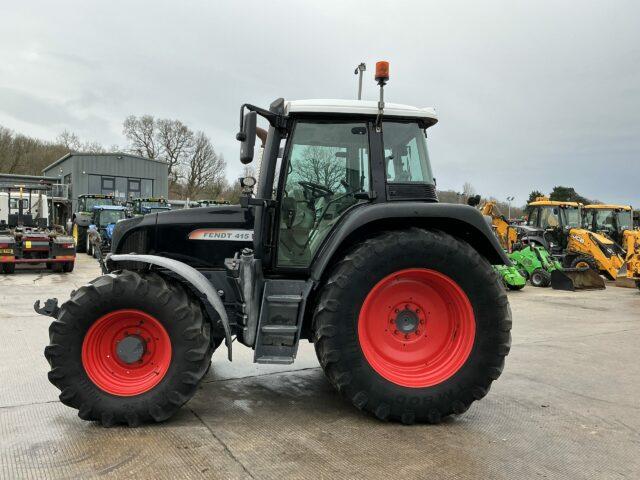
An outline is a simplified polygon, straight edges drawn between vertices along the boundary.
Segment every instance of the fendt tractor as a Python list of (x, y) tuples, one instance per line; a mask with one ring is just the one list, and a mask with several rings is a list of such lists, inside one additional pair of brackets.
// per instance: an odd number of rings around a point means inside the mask
[(116, 204), (113, 195), (91, 194), (83, 194), (78, 196), (76, 213), (74, 212), (71, 219), (72, 223), (70, 232), (73, 237), (76, 247), (77, 252), (86, 253), (88, 246), (87, 240), (88, 229), (93, 217), (93, 206), (102, 205), (108, 206)]
[[(483, 398), (500, 375), (510, 347), (511, 314), (506, 294), (492, 265), (510, 263), (480, 212), (469, 206), (438, 203), (425, 140), (427, 130), (438, 121), (434, 110), (383, 102), (383, 89), (388, 79), (388, 63), (378, 62), (375, 76), (380, 88), (380, 101), (332, 100), (274, 101), (267, 110), (247, 103), (240, 108), (240, 159), (245, 165), (253, 160), (256, 132), (264, 142), (258, 182), (250, 176), (240, 180), (244, 192), (239, 205), (225, 205), (158, 213), (121, 221), (116, 226), (106, 266), (109, 273), (76, 290), (60, 308), (53, 298), (35, 310), (54, 317), (45, 354), (51, 366), (49, 380), (61, 390), (60, 401), (78, 410), (80, 418), (108, 425), (167, 420), (193, 396), (210, 365), (212, 352), (224, 342), (231, 361), (234, 342), (254, 349), (254, 361), (263, 364), (289, 364), (294, 361), (300, 340), (311, 341), (330, 383), (356, 407), (384, 420), (436, 423), (453, 414), (463, 414), (475, 400)], [(268, 132), (256, 129), (257, 115), (268, 123)]]

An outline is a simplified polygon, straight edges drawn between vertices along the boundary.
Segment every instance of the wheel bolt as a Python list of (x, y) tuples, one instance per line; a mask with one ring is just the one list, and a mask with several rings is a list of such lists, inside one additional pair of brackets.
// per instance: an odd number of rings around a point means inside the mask
[(407, 334), (405, 334), (405, 339), (409, 339), (409, 335)]

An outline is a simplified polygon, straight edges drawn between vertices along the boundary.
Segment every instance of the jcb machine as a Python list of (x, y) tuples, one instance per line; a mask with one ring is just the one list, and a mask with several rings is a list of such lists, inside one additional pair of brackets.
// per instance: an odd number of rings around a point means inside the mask
[(634, 229), (633, 224), (633, 208), (627, 205), (595, 204), (583, 207), (583, 221), (585, 228), (604, 234), (614, 240), (624, 251), (624, 263), (618, 274), (616, 281), (617, 286), (631, 287), (636, 286), (640, 289), (640, 230)]
[(487, 201), (481, 208), (481, 213), (485, 216), (491, 217), (491, 223), (497, 236), (502, 248), (508, 252), (512, 251), (514, 245), (518, 239), (517, 229), (509, 223), (508, 219), (501, 213), (495, 202)]
[(51, 366), (49, 380), (61, 390), (60, 401), (78, 410), (81, 418), (106, 425), (166, 420), (192, 397), (209, 366), (212, 352), (224, 342), (231, 360), (233, 342), (253, 348), (255, 363), (292, 364), (301, 339), (311, 341), (329, 380), (349, 402), (381, 419), (435, 423), (452, 414), (463, 414), (473, 402), (485, 396), (492, 382), (500, 376), (510, 345), (511, 316), (507, 296), (491, 264), (510, 264), (480, 212), (466, 205), (438, 204), (424, 133), (438, 121), (433, 110), (383, 102), (382, 90), (388, 79), (388, 63), (379, 62), (375, 71), (381, 94), (379, 101), (335, 100), (274, 101), (267, 110), (245, 103), (240, 110), (241, 162), (250, 163), (254, 156), (257, 115), (269, 122), (256, 190), (253, 177), (241, 179), (245, 194), (240, 205), (217, 206), (158, 213), (119, 222), (114, 230), (112, 252), (106, 261), (109, 273), (76, 290), (60, 308), (52, 298), (38, 311), (54, 317), (45, 354)]
[[(640, 290), (640, 230), (634, 230), (625, 230), (623, 236), (623, 248), (626, 250), (625, 265), (621, 271), (627, 281), (634, 282), (636, 287)], [(621, 281), (620, 275), (617, 280), (617, 284), (624, 286), (628, 286)]]
[(560, 261), (564, 271), (554, 270), (551, 274), (551, 284), (553, 288), (572, 290), (578, 288), (606, 288), (600, 274), (614, 281), (623, 262), (622, 251), (612, 240), (605, 236), (582, 228), (581, 205), (575, 202), (555, 201), (542, 197), (527, 205), (527, 227), (531, 228), (524, 234), (523, 242), (541, 245)]
[[(505, 252), (510, 253), (517, 241), (517, 231), (509, 222), (499, 210), (495, 202), (487, 201), (480, 209), (483, 216), (490, 222), (494, 232), (501, 246)], [(504, 286), (510, 290), (521, 290), (526, 284), (527, 277), (525, 275), (525, 271), (520, 269), (515, 265), (496, 265), (494, 267), (502, 279)], [(478, 204), (481, 196), (477, 195), (467, 200), (469, 205), (474, 206)]]
[(633, 230), (633, 210), (631, 206), (627, 205), (597, 204), (591, 204), (583, 206), (583, 225), (586, 229), (603, 234), (614, 240), (617, 244), (622, 246), (624, 242), (624, 232), (628, 230)]
[(88, 245), (87, 241), (88, 237), (88, 229), (92, 219), (94, 206), (103, 205), (111, 206), (116, 204), (113, 195), (91, 194), (78, 195), (77, 204), (77, 211), (72, 216), (71, 233), (75, 242), (77, 252), (83, 253), (87, 252)]

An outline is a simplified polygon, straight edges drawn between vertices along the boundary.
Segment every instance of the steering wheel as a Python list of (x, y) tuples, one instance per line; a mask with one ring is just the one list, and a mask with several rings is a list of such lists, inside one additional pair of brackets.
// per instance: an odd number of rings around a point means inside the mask
[(300, 181), (297, 183), (306, 190), (310, 191), (314, 198), (326, 196), (335, 194), (332, 190), (325, 186), (317, 183), (306, 181)]

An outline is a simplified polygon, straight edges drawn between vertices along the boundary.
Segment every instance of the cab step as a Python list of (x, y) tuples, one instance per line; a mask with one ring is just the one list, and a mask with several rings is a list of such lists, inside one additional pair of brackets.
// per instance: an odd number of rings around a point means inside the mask
[(297, 351), (301, 330), (306, 299), (311, 288), (311, 283), (300, 280), (272, 280), (266, 279), (264, 289), (255, 348), (254, 362), (259, 363), (286, 364), (293, 363)]

